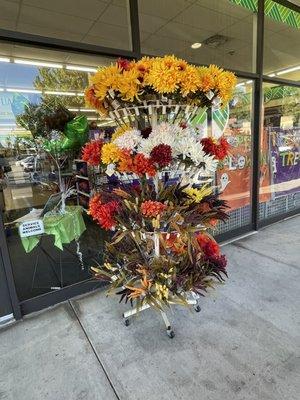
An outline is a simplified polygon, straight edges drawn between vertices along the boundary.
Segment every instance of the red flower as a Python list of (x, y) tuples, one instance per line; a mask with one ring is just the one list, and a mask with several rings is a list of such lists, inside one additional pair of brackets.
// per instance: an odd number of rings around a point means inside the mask
[(92, 141), (88, 143), (83, 147), (82, 152), (82, 159), (88, 163), (90, 165), (96, 166), (100, 165), (101, 159), (101, 150), (103, 145), (103, 141), (101, 140), (95, 140), (97, 141)]
[(211, 257), (215, 256), (219, 256), (220, 252), (220, 248), (216, 241), (212, 239), (207, 235), (203, 233), (201, 233), (196, 236), (199, 245), (206, 256)]
[(119, 207), (119, 203), (116, 201), (111, 201), (105, 204), (101, 204), (101, 195), (97, 194), (92, 197), (89, 203), (89, 213), (98, 224), (104, 229), (109, 230), (115, 227), (116, 223), (114, 217)]
[(203, 138), (201, 141), (201, 145), (202, 143), (205, 152), (210, 155), (214, 155), (217, 159), (222, 160), (228, 155), (229, 150), (230, 146), (226, 139), (227, 138), (222, 137), (219, 141), (217, 141), (212, 138)]
[(123, 71), (123, 70), (127, 71), (131, 69), (132, 64), (131, 63), (128, 59), (118, 58), (117, 62), (117, 66)]
[(156, 164), (161, 168), (165, 167), (170, 164), (170, 163), (172, 159), (172, 150), (170, 146), (166, 144), (159, 144), (153, 148), (150, 154), (150, 159), (152, 163)]
[(139, 153), (134, 157), (134, 161), (133, 172), (134, 172), (139, 175), (142, 175), (147, 173), (149, 176), (153, 176), (157, 173), (156, 172), (155, 168), (151, 160), (141, 153)]
[(120, 158), (118, 166), (118, 170), (121, 172), (125, 172), (129, 173), (133, 172), (134, 168), (133, 162), (133, 158), (131, 154), (130, 150), (124, 149), (121, 150)]
[(141, 130), (141, 134), (144, 139), (147, 139), (152, 131), (152, 127), (150, 126), (148, 127), (147, 127)]
[(166, 247), (172, 251), (176, 254), (181, 254), (185, 252), (186, 250), (186, 246), (184, 242), (179, 235), (178, 237), (176, 233), (172, 233), (168, 235), (169, 237), (165, 239), (165, 243)]
[(166, 209), (166, 205), (165, 205), (162, 203), (161, 202), (148, 200), (149, 201), (144, 201), (141, 205), (141, 211), (144, 216), (149, 217), (155, 217), (160, 214)]
[(214, 265), (220, 269), (225, 270), (227, 265), (227, 260), (225, 256), (226, 255), (218, 255), (209, 258), (210, 263), (214, 264)]

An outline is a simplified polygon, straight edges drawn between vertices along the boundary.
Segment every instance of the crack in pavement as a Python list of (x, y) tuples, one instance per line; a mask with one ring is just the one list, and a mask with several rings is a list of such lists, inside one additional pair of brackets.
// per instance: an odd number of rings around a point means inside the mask
[(111, 379), (102, 362), (99, 356), (97, 351), (89, 337), (87, 332), (84, 327), (74, 306), (71, 301), (70, 299), (68, 302), (83, 332), (95, 356), (105, 375), (108, 381), (111, 388), (112, 388), (113, 392), (115, 395), (117, 400), (121, 400), (121, 399), (116, 390)]

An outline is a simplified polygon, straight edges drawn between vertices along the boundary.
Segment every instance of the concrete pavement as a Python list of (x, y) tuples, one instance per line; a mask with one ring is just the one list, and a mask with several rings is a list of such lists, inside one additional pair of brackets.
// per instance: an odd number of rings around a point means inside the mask
[(128, 327), (123, 326), (121, 314), (127, 307), (118, 304), (116, 298), (106, 298), (103, 290), (28, 317), (22, 321), (0, 331), (0, 399), (19, 400), (109, 400), (113, 399), (130, 400), (199, 400), (298, 400), (300, 390), (300, 218), (299, 216), (267, 228), (254, 235), (222, 248), (229, 258), (229, 280), (201, 301), (202, 311), (198, 314), (177, 306), (169, 316), (177, 335), (171, 340), (166, 336), (160, 316), (150, 309), (141, 315)]

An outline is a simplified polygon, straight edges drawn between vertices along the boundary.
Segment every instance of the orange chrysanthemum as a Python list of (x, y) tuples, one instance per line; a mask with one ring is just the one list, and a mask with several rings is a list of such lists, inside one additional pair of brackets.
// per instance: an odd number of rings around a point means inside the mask
[(98, 166), (101, 162), (101, 150), (103, 145), (103, 141), (101, 140), (97, 140), (86, 143), (82, 150), (82, 159), (88, 163), (90, 165), (94, 166)]
[(149, 176), (153, 176), (157, 173), (154, 166), (150, 159), (145, 156), (144, 154), (140, 153), (139, 153), (134, 157), (133, 164), (133, 170), (136, 174), (141, 175), (148, 174)]
[(103, 204), (101, 201), (101, 197), (98, 193), (91, 198), (89, 205), (89, 213), (96, 222), (104, 229), (109, 230), (115, 227), (116, 222), (114, 217), (119, 207), (119, 203), (116, 201), (111, 201), (107, 203)]
[(130, 152), (130, 150), (124, 149), (122, 149), (120, 153), (120, 157), (117, 169), (118, 169), (119, 172), (130, 173), (134, 172), (134, 167), (133, 158)]
[(167, 206), (161, 202), (149, 200), (143, 202), (140, 207), (142, 214), (146, 217), (156, 217), (160, 214), (165, 210)]

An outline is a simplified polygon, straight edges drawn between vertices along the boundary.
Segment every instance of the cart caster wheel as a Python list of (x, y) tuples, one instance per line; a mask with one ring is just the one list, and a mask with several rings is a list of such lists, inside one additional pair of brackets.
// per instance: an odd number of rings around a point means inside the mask
[(171, 339), (175, 337), (175, 335), (174, 331), (170, 330), (167, 330), (167, 336), (168, 334), (169, 338), (171, 338)]
[(129, 319), (125, 319), (124, 323), (126, 327), (130, 325), (130, 320)]
[(194, 307), (196, 308), (194, 308), (196, 312), (200, 312), (201, 311), (201, 307), (198, 305), (196, 306)]

